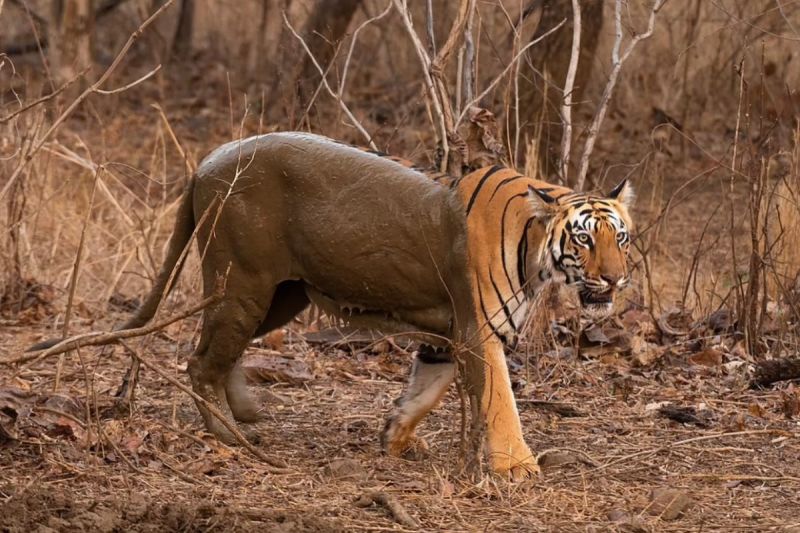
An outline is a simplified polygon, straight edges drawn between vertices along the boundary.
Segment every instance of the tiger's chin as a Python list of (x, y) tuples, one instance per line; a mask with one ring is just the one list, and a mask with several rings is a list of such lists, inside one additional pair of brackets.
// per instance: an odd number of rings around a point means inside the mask
[(596, 320), (608, 317), (612, 313), (613, 307), (613, 291), (609, 291), (602, 293), (596, 293), (589, 291), (580, 291), (581, 313), (583, 317)]

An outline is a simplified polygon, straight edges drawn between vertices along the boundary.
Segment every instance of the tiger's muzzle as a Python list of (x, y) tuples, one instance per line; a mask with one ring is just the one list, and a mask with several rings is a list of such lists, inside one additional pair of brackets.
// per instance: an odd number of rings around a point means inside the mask
[(611, 314), (616, 293), (627, 285), (629, 279), (627, 276), (611, 279), (601, 275), (600, 279), (585, 279), (581, 285), (579, 292), (580, 300), (583, 314), (589, 318), (597, 319), (606, 317)]

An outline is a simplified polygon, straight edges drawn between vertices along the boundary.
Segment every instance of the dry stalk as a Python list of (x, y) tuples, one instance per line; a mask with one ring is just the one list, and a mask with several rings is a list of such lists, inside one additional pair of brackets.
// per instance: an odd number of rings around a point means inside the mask
[[(31, 149), (26, 153), (21, 155), (21, 161), (10, 175), (6, 184), (0, 192), (1, 200), (32, 160), (35, 155), (58, 129), (61, 125), (80, 105), (85, 100), (92, 94), (98, 92), (103, 85), (111, 76), (124, 59), (130, 49), (147, 27), (175, 2), (175, 0), (166, 0), (166, 2), (139, 26), (130, 36), (125, 44), (109, 66), (98, 79), (80, 94), (58, 117), (53, 123), (32, 145)], [(129, 84), (126, 89), (132, 88), (134, 84)]]
[(531, 41), (524, 47), (520, 49), (501, 73), (497, 75), (481, 93), (465, 105), (461, 113), (454, 124), (457, 128), (466, 116), (470, 108), (478, 103), (493, 90), (502, 79), (507, 75), (514, 65), (522, 56), (530, 48), (544, 39), (557, 30), (567, 22), (564, 18), (561, 22), (536, 39)]
[[(90, 219), (96, 195), (99, 178), (99, 173), (95, 170), (91, 195), (82, 227), (71, 275), (67, 304), (62, 332), (64, 339), (68, 336), (74, 301), (75, 292), (80, 271), (84, 248), (87, 227)], [(61, 353), (59, 357), (54, 384), (54, 391), (58, 390), (64, 362), (65, 354)]]
[[(437, 141), (441, 146), (443, 153), (441, 165), (439, 171), (447, 172), (447, 163), (449, 152), (448, 134), (452, 129), (452, 122), (449, 128), (445, 113), (452, 114), (449, 100), (443, 100), (441, 92), (437, 89), (432, 75), (433, 63), (414, 27), (406, 0), (393, 0), (394, 5), (401, 17), (404, 26), (413, 44), (422, 68), (429, 103), (433, 108), (435, 114), (433, 125), (437, 135)], [(475, 0), (463, 0), (461, 5), (468, 3)], [(445, 51), (446, 44), (441, 51)], [(437, 65), (440, 69), (442, 64)]]
[(643, 40), (648, 39), (654, 32), (656, 16), (667, 0), (655, 0), (650, 12), (647, 29), (645, 33), (634, 35), (621, 54), (623, 36), (622, 21), (622, 8), (623, 0), (615, 0), (615, 39), (612, 50), (612, 69), (602, 95), (599, 105), (589, 128), (579, 166), (574, 189), (583, 190), (589, 166), (589, 160), (592, 154), (600, 127), (604, 120), (610, 100), (623, 65), (630, 56), (635, 47)]
[(738, 152), (738, 142), (740, 131), (745, 87), (744, 76), (744, 59), (742, 59), (738, 66), (739, 84), (739, 90), (736, 121), (731, 161), (731, 168), (732, 170), (729, 181), (729, 197), (730, 205), (729, 234), (731, 250), (731, 263), (730, 261), (732, 288), (737, 299), (736, 306), (738, 308), (743, 299), (743, 295), (741, 285), (738, 281), (737, 264), (737, 258), (735, 238), (735, 218), (738, 211), (734, 194), (736, 178), (736, 163)]
[(68, 80), (55, 90), (27, 104), (21, 106), (20, 108), (4, 117), (0, 118), (0, 124), (3, 124), (33, 108), (45, 103), (54, 98), (69, 87), (75, 82), (86, 74), (90, 70), (89, 66), (76, 75), (72, 79)]

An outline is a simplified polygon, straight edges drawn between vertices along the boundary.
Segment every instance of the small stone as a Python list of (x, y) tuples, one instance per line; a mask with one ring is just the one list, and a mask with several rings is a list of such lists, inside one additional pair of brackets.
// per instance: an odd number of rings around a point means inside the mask
[(553, 452), (547, 453), (539, 458), (538, 463), (542, 468), (548, 468), (570, 464), (578, 462), (578, 458), (572, 453), (555, 451)]

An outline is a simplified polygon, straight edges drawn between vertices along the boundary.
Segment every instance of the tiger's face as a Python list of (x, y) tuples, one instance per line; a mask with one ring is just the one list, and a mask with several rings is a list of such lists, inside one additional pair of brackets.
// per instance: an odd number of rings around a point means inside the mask
[(630, 186), (624, 180), (605, 197), (599, 197), (578, 193), (565, 195), (556, 199), (538, 192), (539, 201), (545, 203), (549, 216), (547, 235), (540, 262), (547, 271), (545, 277), (551, 276), (577, 288), (584, 313), (593, 319), (608, 315), (612, 309), (615, 295), (629, 283), (628, 260), (631, 243), (632, 222), (627, 210), (634, 196)]

